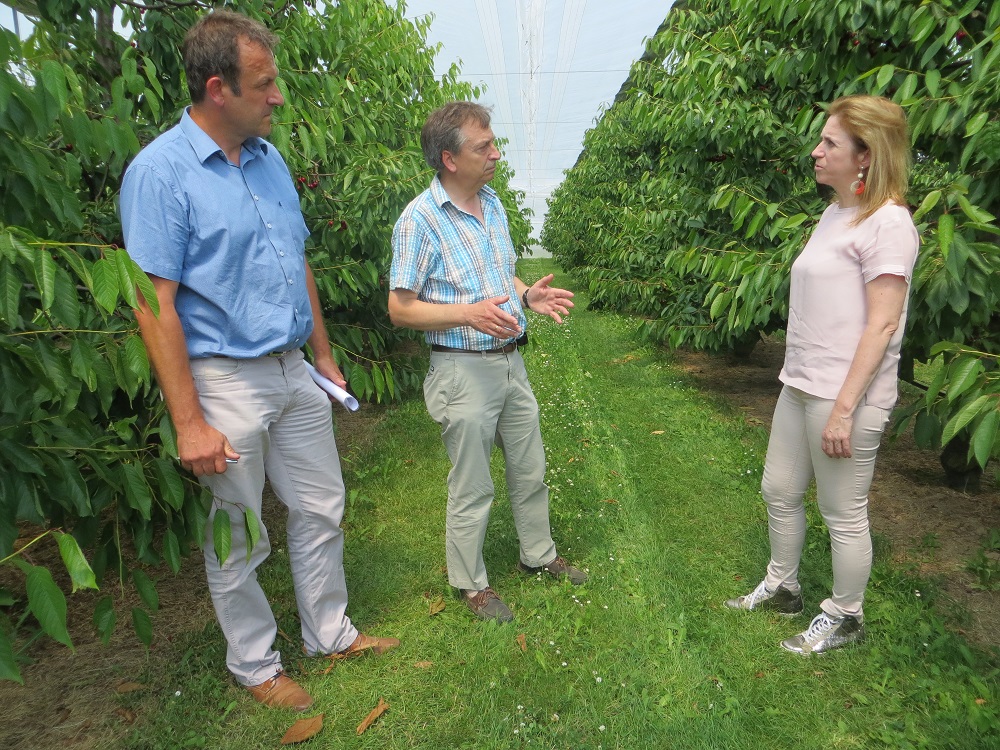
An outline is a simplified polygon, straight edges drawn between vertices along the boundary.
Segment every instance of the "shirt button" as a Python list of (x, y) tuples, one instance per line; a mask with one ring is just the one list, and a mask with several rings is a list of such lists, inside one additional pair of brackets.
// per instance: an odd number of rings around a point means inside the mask
[(269, 223), (266, 224), (266, 225), (268, 229), (271, 229), (272, 227), (273, 226)]
[(279, 256), (284, 257), (285, 253), (283, 251), (279, 251)]
[(288, 282), (289, 285), (292, 285), (293, 284), (293, 280), (289, 279)]
[(253, 195), (253, 197), (255, 201), (259, 201), (259, 196), (257, 195)]

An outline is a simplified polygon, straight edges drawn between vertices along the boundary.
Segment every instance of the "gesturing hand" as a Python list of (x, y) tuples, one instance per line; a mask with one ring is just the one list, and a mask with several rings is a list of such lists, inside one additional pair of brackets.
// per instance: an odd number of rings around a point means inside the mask
[(479, 331), (499, 339), (504, 339), (519, 336), (521, 331), (517, 318), (503, 310), (500, 306), (510, 301), (509, 294), (484, 300), (470, 306), (470, 312), (467, 324)]
[(571, 300), (573, 293), (564, 289), (549, 286), (554, 277), (552, 273), (535, 282), (526, 292), (526, 297), (531, 310), (536, 313), (549, 316), (558, 323), (562, 323), (562, 319), (569, 314), (569, 309), (575, 306)]

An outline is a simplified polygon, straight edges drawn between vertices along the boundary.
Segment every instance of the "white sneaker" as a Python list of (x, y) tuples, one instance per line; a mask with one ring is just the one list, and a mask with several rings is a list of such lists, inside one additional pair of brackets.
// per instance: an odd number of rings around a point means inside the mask
[(862, 641), (865, 636), (864, 625), (851, 615), (837, 618), (822, 612), (814, 618), (806, 631), (781, 642), (782, 647), (793, 652), (806, 655), (813, 653), (820, 653)]
[(784, 616), (790, 617), (800, 614), (803, 610), (803, 605), (801, 593), (794, 593), (784, 586), (780, 586), (774, 591), (767, 589), (763, 580), (750, 594), (725, 601), (726, 606), (737, 609), (773, 611)]

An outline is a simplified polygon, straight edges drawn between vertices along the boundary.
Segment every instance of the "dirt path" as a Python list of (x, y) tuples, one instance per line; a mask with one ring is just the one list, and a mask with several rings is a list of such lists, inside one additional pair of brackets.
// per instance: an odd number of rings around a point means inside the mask
[[(913, 569), (921, 576), (938, 582), (946, 596), (968, 612), (968, 620), (960, 629), (970, 640), (985, 646), (1000, 646), (1000, 592), (976, 589), (977, 578), (964, 567), (980, 548), (989, 529), (1000, 529), (1000, 490), (995, 467), (990, 467), (982, 479), (982, 491), (965, 493), (949, 489), (943, 482), (944, 477), (937, 454), (917, 447), (909, 433), (894, 441), (883, 441), (870, 494), (870, 515), (874, 531), (890, 541), (895, 562)], [(679, 367), (697, 380), (703, 390), (726, 399), (743, 412), (749, 422), (768, 427), (780, 388), (778, 377), (784, 354), (783, 343), (768, 340), (761, 342), (747, 360), (739, 363), (725, 357), (678, 351), (674, 359)]]

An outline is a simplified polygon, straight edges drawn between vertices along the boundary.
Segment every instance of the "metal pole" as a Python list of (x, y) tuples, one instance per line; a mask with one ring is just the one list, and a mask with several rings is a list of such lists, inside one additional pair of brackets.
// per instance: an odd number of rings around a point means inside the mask
[(20, 35), (18, 17), (18, 12), (12, 9), (13, 19), (13, 24), (15, 36), (20, 40)]

